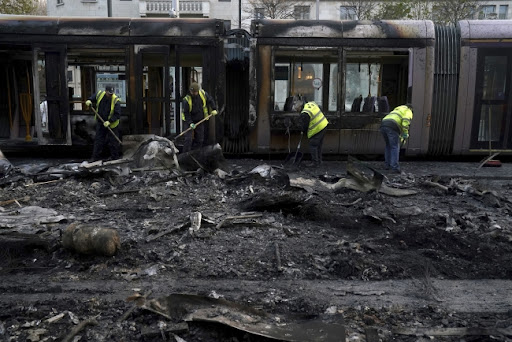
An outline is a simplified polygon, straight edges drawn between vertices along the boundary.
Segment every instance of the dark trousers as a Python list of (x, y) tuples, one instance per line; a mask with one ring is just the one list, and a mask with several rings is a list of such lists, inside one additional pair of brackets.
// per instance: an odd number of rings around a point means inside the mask
[(385, 163), (386, 167), (389, 167), (395, 171), (400, 171), (399, 159), (400, 149), (400, 144), (399, 133), (391, 127), (384, 126), (380, 126), (380, 131), (384, 139), (385, 143)]
[[(119, 159), (121, 156), (121, 147), (119, 143), (108, 129), (109, 128), (104, 127), (102, 123), (98, 121), (96, 125), (96, 134), (94, 144), (93, 153), (92, 157), (93, 161), (100, 160), (102, 155), (103, 149), (106, 147), (108, 147), (110, 154), (110, 159)], [(111, 128), (111, 130), (117, 135), (115, 136), (119, 137), (119, 127)]]
[(196, 126), (194, 130), (192, 130), (185, 134), (185, 140), (183, 150), (184, 153), (194, 149), (197, 149), (203, 147), (204, 138), (205, 132), (205, 126), (206, 122), (205, 122), (201, 124), (197, 126)]
[(322, 147), (326, 129), (324, 127), (324, 129), (316, 134), (310, 138), (309, 139), (309, 147), (312, 161), (317, 164), (321, 164), (322, 162)]

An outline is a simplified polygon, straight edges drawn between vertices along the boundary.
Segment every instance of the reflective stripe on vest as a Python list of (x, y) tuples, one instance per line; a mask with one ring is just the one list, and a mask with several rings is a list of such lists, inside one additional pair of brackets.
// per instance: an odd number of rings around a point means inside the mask
[(305, 105), (302, 111), (303, 112), (307, 113), (310, 118), (307, 135), (309, 139), (310, 138), (322, 130), (328, 125), (328, 121), (320, 109), (314, 102), (310, 102)]
[[(107, 119), (109, 121), (112, 116), (114, 112), (115, 104), (120, 100), (114, 93), (112, 96), (111, 107), (109, 115)], [(97, 99), (96, 108), (99, 108), (99, 105), (102, 99), (106, 93), (105, 91), (98, 91), (96, 98)], [(119, 119), (111, 123), (109, 127), (114, 128), (118, 126), (120, 121)], [(96, 113), (94, 119), (97, 120)]]
[[(205, 91), (201, 89), (200, 88), (199, 94), (203, 102), (203, 109), (204, 117), (207, 117), (208, 115), (208, 109), (206, 103), (206, 98)], [(192, 98), (190, 95), (186, 95), (184, 99), (188, 101), (187, 102), (189, 105), (189, 112), (191, 112), (192, 108)], [(182, 117), (182, 120), (185, 121), (185, 117), (184, 112), (181, 113)]]

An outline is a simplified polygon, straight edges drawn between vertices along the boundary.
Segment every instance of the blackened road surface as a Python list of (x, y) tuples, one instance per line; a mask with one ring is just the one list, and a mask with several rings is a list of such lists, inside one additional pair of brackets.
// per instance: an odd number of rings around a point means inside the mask
[(141, 289), (144, 293), (152, 290), (152, 298), (164, 297), (172, 293), (187, 292), (208, 288), (219, 295), (231, 298), (248, 298), (255, 294), (286, 293), (289, 298), (299, 295), (322, 301), (326, 305), (342, 308), (359, 306), (378, 307), (398, 306), (404, 308), (413, 309), (431, 304), (449, 311), (469, 313), (478, 312), (509, 312), (512, 308), (512, 280), (453, 280), (431, 279), (429, 285), (425, 284), (425, 280), (351, 281), (300, 280), (296, 281), (284, 280), (253, 281), (224, 279), (220, 280), (182, 278), (178, 279), (158, 276), (150, 276), (142, 280), (122, 282), (113, 280), (93, 281), (73, 281), (72, 273), (50, 278), (46, 275), (29, 275), (13, 277), (8, 282), (2, 281), (0, 285), (1, 296), (0, 301), (2, 307), (14, 304), (35, 305), (42, 302), (63, 300), (71, 298), (85, 301), (100, 297), (107, 302), (122, 301), (134, 293), (134, 289)]

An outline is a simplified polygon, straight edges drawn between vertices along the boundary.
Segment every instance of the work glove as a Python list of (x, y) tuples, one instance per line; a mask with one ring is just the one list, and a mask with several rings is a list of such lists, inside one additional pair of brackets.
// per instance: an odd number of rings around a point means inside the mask
[(212, 116), (214, 116), (218, 114), (217, 110), (212, 110), (211, 113)]
[(193, 123), (191, 123), (190, 126), (190, 128), (195, 129), (196, 125)]
[(85, 103), (87, 107), (90, 107), (92, 104), (91, 100), (87, 100)]
[(103, 123), (104, 127), (109, 127), (110, 126), (110, 122), (108, 121), (106, 121)]

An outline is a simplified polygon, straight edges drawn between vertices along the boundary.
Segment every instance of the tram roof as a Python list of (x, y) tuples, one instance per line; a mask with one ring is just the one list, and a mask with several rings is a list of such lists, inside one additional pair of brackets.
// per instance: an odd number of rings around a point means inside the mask
[(463, 20), (459, 21), (458, 25), (460, 29), (461, 39), (470, 39), (472, 40), (477, 39), (482, 40), (487, 39), (491, 40), (500, 39), (505, 39), (512, 40), (512, 22), (509, 20)]
[(358, 38), (363, 39), (367, 38), (376, 39), (435, 39), (435, 32), (433, 22), (428, 20), (393, 20), (371, 21), (355, 21), (343, 20), (339, 21), (325, 20), (288, 20), (262, 19), (252, 21), (251, 33), (254, 37), (271, 38), (349, 38)]
[(93, 17), (58, 17), (36, 16), (0, 15), (0, 33), (18, 35), (22, 34), (39, 35), (74, 36), (155, 37), (183, 37), (206, 38), (217, 37), (224, 34), (224, 28), (223, 21), (218, 19), (196, 18), (115, 18)]

